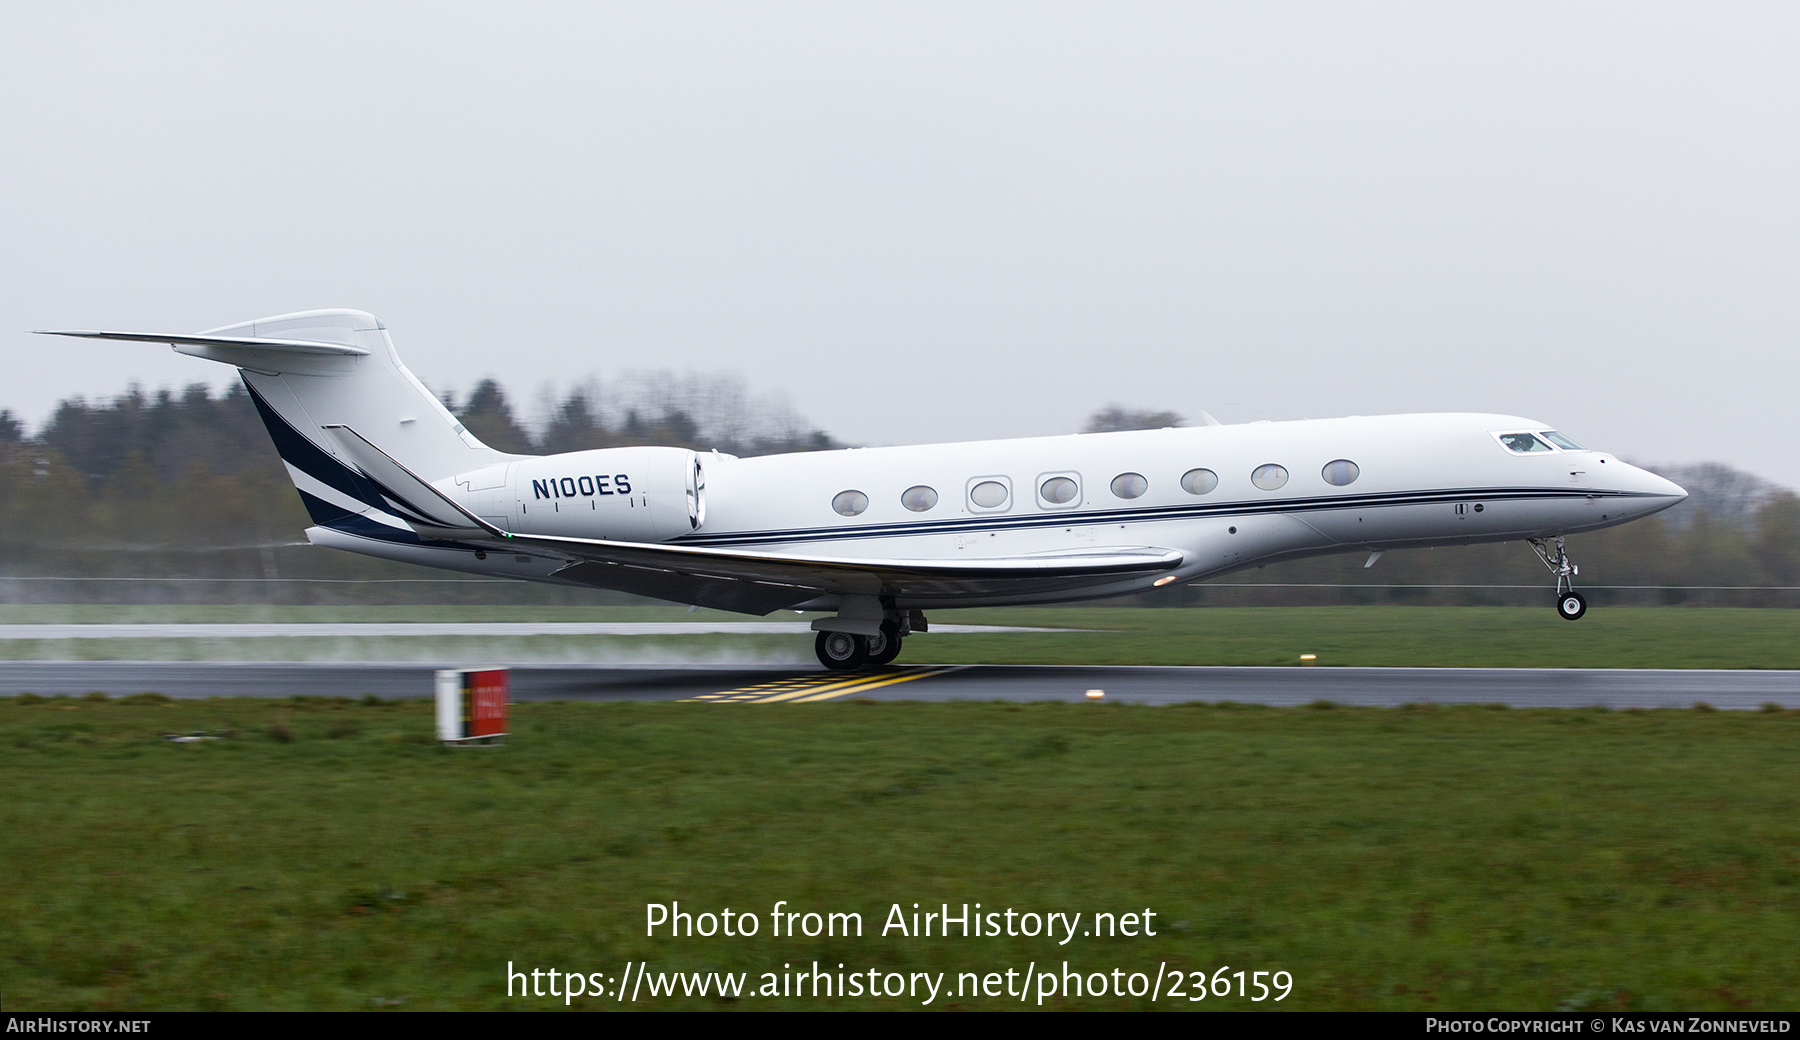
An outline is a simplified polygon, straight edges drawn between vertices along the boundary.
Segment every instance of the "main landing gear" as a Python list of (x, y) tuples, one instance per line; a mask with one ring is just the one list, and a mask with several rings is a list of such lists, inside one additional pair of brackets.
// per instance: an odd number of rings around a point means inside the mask
[(1578, 620), (1585, 614), (1587, 607), (1586, 599), (1573, 589), (1573, 578), (1579, 574), (1579, 569), (1568, 557), (1563, 536), (1557, 536), (1553, 553), (1543, 539), (1529, 539), (1529, 544), (1540, 559), (1557, 577), (1557, 585), (1555, 605), (1559, 616), (1568, 621)]
[[(845, 631), (819, 631), (815, 641), (815, 650), (819, 660), (826, 668), (834, 670), (853, 670), (861, 667), (886, 665), (894, 660), (901, 650), (904, 637), (913, 630), (912, 617), (903, 613), (897, 620), (892, 618), (882, 621), (876, 634), (866, 636)], [(922, 615), (916, 620), (923, 621)]]

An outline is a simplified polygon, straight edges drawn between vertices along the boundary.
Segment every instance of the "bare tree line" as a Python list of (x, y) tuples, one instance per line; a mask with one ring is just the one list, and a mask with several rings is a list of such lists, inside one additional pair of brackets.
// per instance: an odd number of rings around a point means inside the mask
[(479, 437), (498, 450), (548, 454), (596, 448), (650, 444), (681, 446), (747, 456), (843, 447), (822, 430), (809, 427), (778, 393), (752, 393), (742, 379), (732, 375), (655, 372), (628, 372), (609, 382), (592, 377), (561, 394), (547, 386), (538, 393), (535, 422), (519, 414), (503, 389), (494, 379), (480, 381), (460, 403), (451, 393), (443, 396), (446, 405)]

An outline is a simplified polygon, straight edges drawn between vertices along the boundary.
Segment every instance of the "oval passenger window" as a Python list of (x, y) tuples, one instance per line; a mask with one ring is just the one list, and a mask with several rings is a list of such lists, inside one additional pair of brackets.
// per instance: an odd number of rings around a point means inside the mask
[(1006, 503), (1009, 493), (1005, 484), (990, 480), (978, 483), (970, 490), (970, 499), (975, 506), (986, 509), (996, 508)]
[(1197, 468), (1187, 471), (1182, 477), (1180, 483), (1184, 491), (1196, 495), (1204, 495), (1215, 489), (1218, 483), (1218, 478), (1215, 472), (1205, 468)]
[(1057, 505), (1067, 504), (1075, 498), (1078, 491), (1077, 483), (1069, 477), (1052, 477), (1043, 483), (1040, 489), (1040, 494), (1044, 501)]
[(1335, 486), (1347, 486), (1356, 480), (1360, 473), (1359, 467), (1352, 461), (1340, 459), (1326, 464), (1322, 471), (1322, 475), (1326, 482)]
[(928, 486), (919, 485), (909, 488), (903, 492), (901, 498), (902, 505), (910, 511), (919, 512), (927, 511), (935, 506), (938, 500), (938, 495), (936, 491)]
[(1257, 487), (1264, 490), (1275, 490), (1284, 486), (1288, 479), (1288, 471), (1282, 466), (1275, 464), (1266, 464), (1256, 468), (1253, 472), (1252, 477), (1253, 484)]
[(854, 490), (847, 490), (838, 494), (832, 501), (832, 507), (835, 512), (846, 517), (859, 515), (867, 509), (869, 501), (864, 493)]
[(1134, 499), (1143, 495), (1147, 490), (1147, 479), (1140, 474), (1129, 472), (1116, 476), (1111, 484), (1111, 489), (1114, 495), (1123, 499)]

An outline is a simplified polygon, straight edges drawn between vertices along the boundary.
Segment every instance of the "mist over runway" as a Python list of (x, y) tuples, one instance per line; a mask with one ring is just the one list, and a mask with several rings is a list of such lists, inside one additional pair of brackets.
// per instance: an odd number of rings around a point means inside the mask
[[(209, 638), (218, 639), (283, 637), (336, 638), (444, 637), (617, 636), (734, 634), (739, 635), (811, 635), (812, 629), (807, 621), (593, 622), (483, 622), (191, 623), (0, 624), (0, 640)], [(1078, 631), (1065, 628), (939, 624), (932, 631), (947, 634)]]
[[(1397, 706), (1411, 703), (1502, 704), (1514, 707), (1687, 708), (1701, 702), (1720, 709), (1751, 710), (1768, 703), (1800, 709), (1800, 671), (1732, 670), (1081, 666), (1046, 665), (904, 666), (844, 673), (787, 665), (688, 667), (525, 665), (511, 669), (514, 701), (698, 701), (714, 703), (799, 703), (862, 699), (902, 701), (1086, 701), (1089, 690), (1103, 690), (1105, 702), (1156, 705), (1221, 701), (1291, 707), (1323, 700), (1355, 706)], [(433, 668), (421, 664), (77, 661), (0, 661), (0, 695), (79, 696), (98, 691), (116, 698), (150, 691), (177, 698), (318, 696), (333, 697), (427, 698), (433, 694)]]

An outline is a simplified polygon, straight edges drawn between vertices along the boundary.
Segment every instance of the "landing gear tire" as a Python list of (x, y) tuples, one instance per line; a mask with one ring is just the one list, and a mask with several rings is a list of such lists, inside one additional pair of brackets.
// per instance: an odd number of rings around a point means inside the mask
[(896, 658), (901, 650), (902, 640), (898, 625), (892, 621), (882, 622), (880, 633), (867, 639), (867, 664), (880, 666), (888, 664)]
[(1578, 593), (1571, 591), (1560, 594), (1556, 602), (1556, 608), (1559, 616), (1566, 620), (1572, 621), (1580, 619), (1585, 613), (1587, 605), (1584, 597)]
[(868, 658), (868, 640), (852, 633), (843, 632), (821, 631), (815, 641), (815, 650), (818, 658), (828, 670), (851, 670), (861, 667)]

